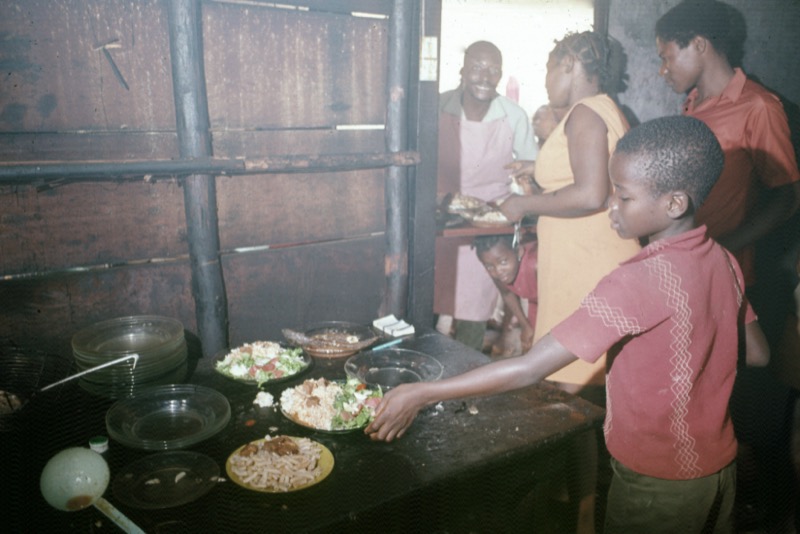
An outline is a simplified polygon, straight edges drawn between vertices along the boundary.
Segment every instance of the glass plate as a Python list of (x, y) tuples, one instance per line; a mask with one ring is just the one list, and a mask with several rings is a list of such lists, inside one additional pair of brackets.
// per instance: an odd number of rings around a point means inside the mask
[(114, 497), (124, 504), (134, 508), (145, 509), (161, 509), (177, 506), (191, 502), (206, 494), (217, 483), (220, 470), (216, 462), (207, 455), (186, 451), (167, 451), (149, 455), (125, 466), (115, 478), (112, 487)]
[(202, 441), (216, 434), (226, 426), (231, 416), (230, 404), (222, 394), (213, 389), (197, 385), (181, 384), (171, 384), (141, 390), (126, 398), (117, 401), (106, 414), (106, 426), (111, 438), (129, 447), (150, 450), (180, 449)]
[(412, 350), (399, 348), (388, 348), (379, 350), (363, 352), (350, 357), (345, 363), (344, 369), (347, 375), (355, 378), (371, 387), (380, 386), (383, 392), (404, 383), (425, 382), (438, 380), (443, 374), (443, 365), (435, 358), (426, 354)]
[[(311, 440), (314, 443), (321, 448), (319, 463), (322, 470), (319, 476), (313, 480), (305, 484), (289, 489), (288, 492), (298, 491), (310, 487), (319, 483), (327, 477), (332, 472), (334, 465), (334, 459), (330, 450), (321, 443)], [(246, 446), (250, 444), (259, 445), (265, 441), (264, 439), (259, 439), (243, 445), (234, 451), (228, 458), (226, 462), (226, 472), (231, 481), (249, 490), (267, 493), (286, 493), (273, 488), (260, 488), (254, 487), (246, 483), (236, 474), (231, 471), (231, 465), (232, 457), (240, 452)], [(289, 436), (293, 439), (300, 439), (300, 438)]]
[[(218, 353), (215, 357), (214, 370), (221, 375), (232, 380), (245, 384), (260, 386), (262, 385), (279, 383), (296, 377), (309, 369), (313, 361), (311, 357), (305, 351), (300, 354), (300, 358), (303, 360), (304, 366), (295, 373), (287, 375), (277, 378), (273, 378), (260, 383), (254, 378), (249, 376), (243, 377), (236, 377), (217, 368), (216, 363), (222, 361), (234, 349), (227, 349)], [(280, 342), (281, 348), (291, 348)]]

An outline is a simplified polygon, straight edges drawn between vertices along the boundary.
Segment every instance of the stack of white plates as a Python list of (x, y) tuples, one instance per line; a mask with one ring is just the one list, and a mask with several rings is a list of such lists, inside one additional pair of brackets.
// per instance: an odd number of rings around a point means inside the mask
[(89, 373), (80, 379), (80, 385), (86, 390), (96, 394), (115, 398), (128, 396), (143, 387), (182, 382), (186, 376), (188, 351), (182, 323), (172, 318), (146, 315), (122, 317), (104, 321), (88, 326), (74, 335), (72, 341), (73, 354), (78, 368), (84, 370), (134, 354), (138, 354), (138, 360), (129, 360)]

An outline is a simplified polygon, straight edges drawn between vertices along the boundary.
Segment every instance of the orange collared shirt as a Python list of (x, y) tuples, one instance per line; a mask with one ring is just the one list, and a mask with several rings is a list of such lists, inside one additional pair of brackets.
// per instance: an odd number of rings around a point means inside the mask
[[(759, 84), (747, 78), (743, 71), (737, 67), (734, 76), (721, 94), (696, 104), (697, 88), (692, 90), (684, 104), (683, 114), (700, 119), (714, 132), (725, 154), (723, 172), (705, 202), (698, 211), (696, 217), (698, 223), (707, 225), (710, 237), (718, 238), (731, 232), (743, 224), (756, 201), (759, 187), (773, 188), (800, 181), (800, 175), (791, 141), (787, 117), (778, 97)], [(747, 286), (755, 281), (753, 247), (749, 246), (735, 254), (743, 269)]]

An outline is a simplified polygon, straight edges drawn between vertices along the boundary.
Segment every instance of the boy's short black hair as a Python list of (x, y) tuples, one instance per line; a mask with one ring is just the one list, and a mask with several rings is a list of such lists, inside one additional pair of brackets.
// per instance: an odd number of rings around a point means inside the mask
[(724, 154), (716, 137), (706, 124), (697, 119), (686, 116), (670, 116), (647, 121), (633, 128), (621, 138), (616, 147), (615, 153), (620, 153), (641, 156), (640, 164), (654, 196), (674, 191), (686, 191), (696, 209), (702, 204), (721, 173), (724, 162)]
[(746, 36), (746, 27), (742, 14), (732, 7), (716, 0), (684, 0), (659, 18), (656, 23), (655, 29), (656, 37), (666, 42), (673, 41), (681, 48), (685, 48), (693, 38), (700, 36), (708, 40), (717, 52), (726, 57), (732, 66), (740, 66), (743, 53), (743, 47)]
[(476, 252), (479, 256), (492, 248), (498, 244), (505, 243), (508, 248), (513, 250), (513, 237), (510, 235), (502, 234), (500, 235), (488, 235), (475, 237), (472, 245)]

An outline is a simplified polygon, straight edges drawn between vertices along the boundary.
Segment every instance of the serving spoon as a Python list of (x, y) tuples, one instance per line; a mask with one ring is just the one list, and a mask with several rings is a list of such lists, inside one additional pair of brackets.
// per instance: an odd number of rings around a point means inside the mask
[(125, 532), (131, 534), (144, 534), (144, 530), (140, 528), (102, 496), (108, 485), (110, 478), (109, 468), (104, 458), (98, 453), (89, 449), (80, 447), (73, 447), (60, 451), (49, 460), (42, 471), (40, 479), (40, 490), (46, 501), (56, 509), (64, 511), (77, 511), (92, 505), (101, 512)]
[[(72, 380), (86, 375), (95, 371), (121, 363), (128, 360), (134, 360), (130, 370), (134, 370), (139, 358), (139, 354), (130, 354), (125, 356), (112, 360), (69, 376), (63, 379), (36, 390), (29, 398), (20, 400), (17, 396), (12, 393), (0, 391), (0, 395), (5, 395), (7, 405), (12, 407), (11, 413), (19, 412), (25, 406), (32, 401), (35, 396), (43, 392)], [(13, 402), (16, 398), (17, 402)]]

